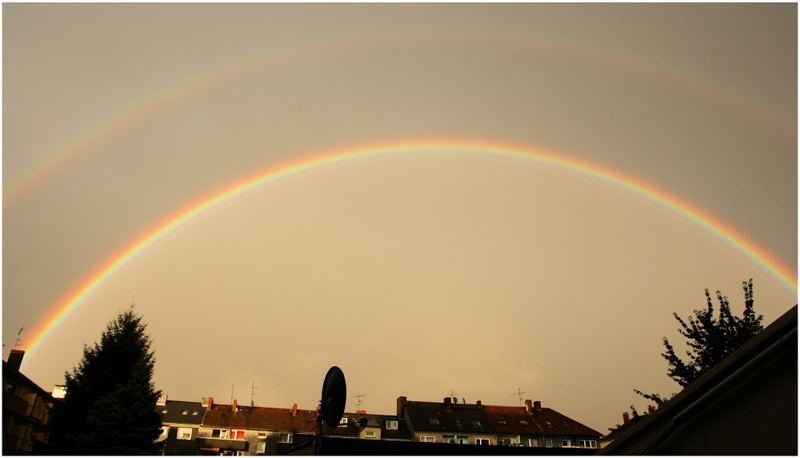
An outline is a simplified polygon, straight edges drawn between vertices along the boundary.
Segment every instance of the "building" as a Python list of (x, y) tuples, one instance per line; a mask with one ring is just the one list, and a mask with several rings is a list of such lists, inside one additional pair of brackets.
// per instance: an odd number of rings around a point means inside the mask
[(332, 430), (328, 428), (326, 436), (369, 440), (394, 441), (403, 441), (407, 442), (411, 440), (411, 436), (403, 418), (393, 415), (368, 414), (366, 411), (361, 410), (354, 413), (344, 413), (342, 418), (338, 427)]
[(207, 398), (203, 418), (197, 433), (192, 439), (196, 441), (199, 454), (229, 454), (241, 455), (274, 454), (288, 451), (296, 446), (301, 446), (313, 440), (316, 426), (316, 411), (298, 409), (297, 404), (288, 409), (266, 407), (240, 406), (235, 399), (231, 405), (213, 403), (213, 398)]
[(524, 407), (497, 406), (489, 405), (483, 406), (491, 424), (496, 432), (498, 445), (531, 447), (560, 448), (574, 448), (597, 449), (602, 434), (550, 408), (542, 407), (541, 402), (537, 401), (526, 400)]
[(168, 400), (166, 395), (162, 395), (156, 406), (162, 418), (162, 434), (157, 441), (164, 442), (164, 453), (168, 455), (174, 455), (195, 454), (199, 453), (199, 449), (194, 438), (198, 437), (200, 426), (202, 422), (205, 410), (201, 402), (178, 401)]
[(24, 351), (18, 350), (11, 350), (7, 361), (3, 361), (3, 454), (18, 454), (45, 453), (48, 439), (48, 428), (49, 412), (55, 402), (51, 395), (19, 371), (24, 355)]
[(397, 401), (397, 415), (404, 418), (414, 441), (421, 442), (486, 445), (497, 445), (496, 435), (480, 402), (474, 404), (458, 403), (456, 398), (447, 397), (441, 402), (409, 401), (402, 395)]
[(671, 399), (633, 425), (602, 450), (600, 454), (719, 455), (771, 455), (775, 454), (798, 455), (797, 384), (798, 357), (797, 348), (797, 305)]
[(455, 398), (445, 397), (442, 403), (410, 401), (402, 396), (397, 399), (397, 416), (405, 419), (413, 440), (420, 442), (465, 444), (489, 446), (527, 447), (552, 449), (557, 448), (586, 449), (591, 450), (598, 449), (602, 434), (550, 408), (542, 407), (540, 401), (526, 400), (524, 407), (484, 405), (480, 400), (473, 404), (461, 403)]

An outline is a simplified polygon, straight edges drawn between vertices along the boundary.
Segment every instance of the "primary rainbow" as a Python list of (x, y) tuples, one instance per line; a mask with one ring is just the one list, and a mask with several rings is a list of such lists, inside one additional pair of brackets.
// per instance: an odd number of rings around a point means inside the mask
[(791, 291), (797, 293), (796, 273), (783, 264), (763, 249), (711, 215), (651, 184), (600, 165), (559, 153), (504, 144), (473, 141), (418, 141), (414, 142), (384, 144), (329, 151), (270, 166), (236, 181), (205, 196), (174, 213), (119, 249), (115, 254), (97, 268), (56, 305), (53, 310), (35, 329), (26, 349), (31, 357), (45, 340), (69, 315), (82, 301), (129, 261), (167, 234), (204, 212), (268, 182), (313, 168), (369, 156), (397, 154), (416, 152), (456, 152), (466, 154), (485, 154), (521, 158), (561, 167), (601, 179), (640, 194), (689, 219), (738, 250), (776, 278)]

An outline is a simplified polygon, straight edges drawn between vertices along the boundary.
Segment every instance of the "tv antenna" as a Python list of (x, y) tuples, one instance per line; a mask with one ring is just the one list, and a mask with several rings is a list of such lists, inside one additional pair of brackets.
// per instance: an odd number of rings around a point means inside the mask
[(232, 404), (234, 399), (234, 393), (235, 387), (238, 387), (238, 385), (232, 384), (230, 400), (231, 405)]
[(518, 396), (520, 405), (524, 404), (523, 403), (523, 399), (522, 395), (527, 393), (520, 390), (522, 389), (518, 387), (517, 392), (513, 393), (513, 394)]
[(24, 329), (24, 326), (22, 326), (18, 331), (14, 346), (15, 349), (19, 347), (21, 344), (21, 336)]
[(250, 401), (251, 407), (254, 407), (254, 397), (256, 389), (256, 386), (254, 382), (255, 381), (251, 382), (251, 394)]
[(356, 405), (356, 411), (359, 411), (362, 403), (362, 398), (366, 396), (362, 393), (363, 394), (358, 394), (352, 397), (357, 398)]

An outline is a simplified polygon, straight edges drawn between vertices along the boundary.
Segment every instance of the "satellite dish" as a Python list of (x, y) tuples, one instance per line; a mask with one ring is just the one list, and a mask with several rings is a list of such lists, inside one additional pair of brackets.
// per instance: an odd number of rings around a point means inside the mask
[(346, 402), (346, 384), (345, 377), (341, 369), (334, 365), (328, 370), (323, 383), (320, 405), (320, 412), (325, 424), (331, 427), (337, 427), (343, 415)]

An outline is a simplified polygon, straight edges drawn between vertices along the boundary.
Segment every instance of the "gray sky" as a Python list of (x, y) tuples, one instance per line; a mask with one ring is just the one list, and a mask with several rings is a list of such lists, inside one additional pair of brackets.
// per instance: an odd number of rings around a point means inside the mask
[[(375, 143), (429, 139), (482, 140), (567, 153), (651, 183), (718, 217), (794, 269), (797, 263), (796, 4), (445, 5), (312, 5), (4, 4), (3, 11), (3, 339), (7, 353), (21, 325), (32, 330), (64, 296), (121, 247), (200, 196), (274, 163), (310, 154)], [(631, 404), (646, 406), (631, 390), (677, 392), (660, 357), (662, 336), (678, 339), (671, 312), (687, 313), (704, 305), (703, 288), (720, 289), (741, 309), (741, 280), (755, 279), (757, 306), (768, 324), (796, 303), (796, 296), (752, 260), (687, 219), (621, 187), (567, 169), (503, 157), (417, 151), (407, 154), (359, 159), (316, 168), (264, 185), (204, 214), (169, 234), (115, 273), (64, 320), (22, 369), (47, 389), (80, 361), (82, 344), (95, 342), (109, 320), (133, 301), (149, 325), (157, 360), (155, 383), (173, 399), (194, 400), (206, 396), (249, 403), (252, 382), (257, 405), (315, 407), (325, 370), (335, 363), (344, 369), (351, 394), (364, 393), (363, 407), (374, 413), (393, 412), (397, 396), (436, 401), (452, 391), (470, 401), (514, 405), (517, 391), (605, 433)]]

